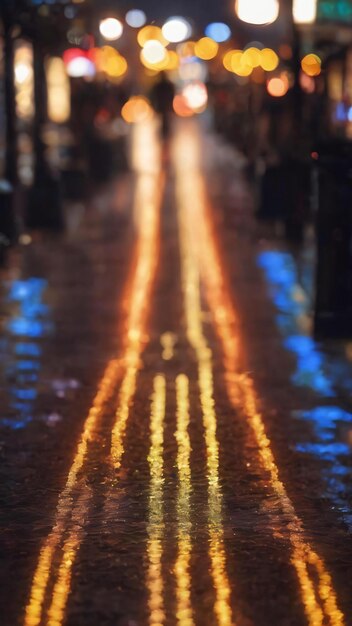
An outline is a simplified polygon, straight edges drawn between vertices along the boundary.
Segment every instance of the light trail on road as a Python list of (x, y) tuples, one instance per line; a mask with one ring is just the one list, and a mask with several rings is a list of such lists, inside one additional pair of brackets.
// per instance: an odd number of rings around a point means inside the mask
[(226, 554), (224, 542), (222, 511), (222, 493), (219, 478), (219, 443), (217, 437), (217, 418), (215, 410), (212, 353), (203, 331), (200, 289), (200, 277), (195, 248), (198, 237), (191, 237), (188, 216), (195, 203), (199, 203), (200, 197), (194, 193), (194, 172), (189, 169), (188, 159), (192, 154), (186, 146), (176, 144), (175, 153), (176, 183), (176, 194), (178, 209), (182, 282), (188, 339), (196, 354), (198, 369), (198, 381), (204, 425), (207, 461), (209, 552), (211, 571), (216, 597), (214, 609), (218, 626), (232, 626), (231, 588), (226, 569)]
[(149, 626), (161, 626), (166, 623), (163, 594), (164, 590), (164, 583), (162, 569), (162, 563), (164, 532), (164, 503), (163, 496), (164, 474), (163, 470), (164, 466), (163, 456), (164, 446), (164, 427), (166, 400), (166, 384), (164, 375), (157, 375), (154, 380), (154, 391), (152, 399), (150, 427), (150, 449), (148, 459), (150, 471), (150, 484), (148, 526), (148, 540), (147, 549), (148, 559), (147, 586), (149, 593)]
[(89, 512), (89, 504), (91, 497), (90, 491), (83, 487), (82, 493), (72, 514), (71, 527), (69, 534), (64, 544), (62, 552), (62, 556), (58, 571), (57, 579), (53, 587), (52, 598), (48, 613), (47, 626), (61, 626), (64, 620), (67, 601), (70, 592), (73, 566), (75, 562), (78, 551), (82, 542), (84, 531), (84, 525), (83, 520), (85, 520)]
[[(150, 124), (146, 127), (142, 125), (136, 128), (135, 142), (141, 162), (136, 164), (139, 168), (134, 203), (134, 213), (138, 213), (138, 231), (135, 258), (127, 285), (124, 303), (127, 314), (122, 341), (124, 348), (120, 359), (110, 361), (98, 386), (98, 391), (83, 427), (82, 434), (64, 488), (59, 497), (53, 528), (42, 547), (34, 574), (28, 603), (25, 610), (23, 626), (39, 626), (42, 622), (42, 613), (49, 580), (52, 574), (54, 559), (68, 525), (77, 497), (75, 492), (89, 451), (89, 443), (95, 438), (107, 403), (113, 396), (120, 378), (125, 369), (125, 375), (122, 381), (112, 438), (111, 454), (113, 462), (117, 468), (123, 453), (123, 443), (129, 412), (129, 406), (135, 392), (137, 375), (140, 365), (140, 358), (146, 342), (150, 296), (157, 270), (160, 239), (160, 208), (163, 191), (163, 179), (160, 168), (160, 153), (156, 148), (157, 142), (154, 128)], [(72, 559), (74, 560), (79, 543), (71, 545)], [(143, 173), (143, 162), (149, 173)], [(65, 606), (62, 611), (63, 620)]]
[[(259, 457), (262, 468), (269, 474), (271, 487), (281, 503), (282, 512), (291, 518), (291, 529), (289, 534), (292, 550), (291, 561), (296, 571), (303, 604), (309, 626), (321, 626), (326, 623), (332, 626), (342, 626), (345, 622), (343, 614), (337, 605), (336, 595), (331, 576), (324, 562), (304, 539), (303, 525), (296, 512), (282, 481), (266, 431), (264, 420), (258, 408), (252, 381), (247, 374), (238, 372), (240, 342), (238, 318), (234, 309), (226, 278), (226, 274), (219, 250), (206, 195), (204, 180), (201, 170), (200, 143), (199, 135), (194, 129), (193, 133), (181, 134), (179, 138), (178, 154), (188, 154), (188, 165), (179, 171), (179, 184), (183, 189), (180, 199), (183, 204), (181, 215), (189, 241), (197, 241), (197, 245), (194, 249), (194, 260), (206, 289), (206, 295), (223, 352), (226, 384), (229, 398), (234, 408), (243, 414), (253, 433), (257, 444)], [(194, 294), (195, 286), (190, 281), (185, 290), (189, 305), (189, 318), (196, 319), (200, 315), (193, 310), (198, 306)], [(195, 331), (200, 337), (201, 329)], [(187, 197), (193, 199), (187, 202)]]
[(177, 625), (182, 626), (194, 626), (191, 596), (191, 586), (190, 563), (192, 550), (191, 531), (192, 527), (191, 516), (191, 470), (190, 466), (191, 444), (188, 428), (190, 423), (189, 382), (188, 377), (181, 373), (176, 380), (177, 426), (175, 437), (178, 445), (177, 458), (178, 483), (177, 502), (177, 522), (178, 528), (177, 532), (178, 552), (175, 566), (177, 609), (176, 613)]

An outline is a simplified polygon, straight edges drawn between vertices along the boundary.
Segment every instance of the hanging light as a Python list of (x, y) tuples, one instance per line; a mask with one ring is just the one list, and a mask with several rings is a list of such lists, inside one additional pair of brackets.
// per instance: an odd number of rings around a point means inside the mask
[(236, 12), (239, 19), (250, 24), (259, 25), (271, 24), (278, 18), (279, 12), (279, 4), (278, 0), (236, 0), (235, 7)]

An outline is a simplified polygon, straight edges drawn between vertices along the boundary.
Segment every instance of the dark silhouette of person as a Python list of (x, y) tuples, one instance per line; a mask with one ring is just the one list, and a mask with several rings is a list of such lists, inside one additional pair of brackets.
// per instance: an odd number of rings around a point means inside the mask
[(175, 94), (175, 89), (173, 84), (167, 77), (165, 73), (161, 73), (159, 79), (152, 88), (150, 96), (151, 102), (154, 109), (161, 118), (161, 134), (164, 139), (168, 138), (170, 134), (171, 124), (171, 118), (173, 110), (173, 102)]

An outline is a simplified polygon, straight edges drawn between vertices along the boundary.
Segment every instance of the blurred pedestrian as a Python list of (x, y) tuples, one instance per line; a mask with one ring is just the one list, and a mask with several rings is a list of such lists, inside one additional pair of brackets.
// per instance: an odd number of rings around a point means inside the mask
[(167, 139), (170, 134), (172, 113), (173, 111), (173, 102), (175, 94), (175, 89), (173, 83), (169, 80), (164, 72), (162, 72), (158, 80), (153, 87), (150, 94), (150, 99), (153, 107), (161, 119), (161, 134), (163, 139)]

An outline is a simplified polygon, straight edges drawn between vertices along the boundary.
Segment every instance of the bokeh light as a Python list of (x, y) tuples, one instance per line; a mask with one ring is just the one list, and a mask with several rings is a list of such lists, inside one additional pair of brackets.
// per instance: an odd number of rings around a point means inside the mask
[(315, 22), (317, 13), (317, 0), (293, 0), (293, 16), (295, 23), (300, 24), (311, 24)]
[(195, 42), (193, 41), (187, 41), (187, 42), (179, 44), (177, 47), (177, 52), (180, 57), (191, 57), (195, 56)]
[(122, 108), (121, 115), (125, 122), (130, 124), (139, 123), (145, 122), (153, 117), (153, 111), (151, 106), (148, 100), (142, 96), (133, 96), (126, 102)]
[(311, 53), (304, 56), (301, 62), (301, 66), (304, 73), (311, 77), (318, 76), (321, 72), (321, 60), (319, 56), (315, 54)]
[(70, 85), (64, 62), (60, 57), (53, 57), (48, 60), (46, 66), (47, 92), (48, 112), (48, 116), (51, 121), (58, 124), (67, 122), (70, 116), (71, 111), (70, 94)]
[(315, 82), (313, 77), (309, 76), (303, 72), (301, 72), (299, 77), (300, 85), (303, 91), (309, 94), (311, 94), (315, 92)]
[(235, 9), (239, 19), (247, 23), (258, 25), (271, 24), (276, 20), (279, 14), (279, 4), (278, 0), (236, 0)]
[(195, 55), (199, 58), (203, 60), (210, 60), (216, 57), (219, 47), (218, 43), (209, 37), (204, 37), (195, 43)]
[(105, 64), (105, 71), (111, 79), (118, 78), (122, 77), (127, 71), (128, 65), (126, 59), (122, 55), (118, 54), (116, 56), (108, 59)]
[(250, 47), (243, 51), (243, 62), (246, 66), (247, 65), (253, 69), (261, 66), (261, 57), (260, 50), (254, 47)]
[(195, 83), (190, 83), (183, 88), (182, 93), (185, 99), (186, 103), (191, 110), (198, 113), (204, 111), (207, 105), (208, 99), (208, 94), (207, 89), (204, 83), (200, 82), (193, 82)]
[(289, 82), (287, 77), (285, 74), (281, 74), (279, 77), (275, 77), (271, 78), (267, 81), (267, 90), (269, 94), (273, 97), (281, 97), (285, 96), (288, 91), (289, 87)]
[(179, 70), (179, 75), (181, 79), (186, 82), (193, 81), (200, 81), (205, 82), (207, 78), (208, 74), (206, 65), (199, 60), (194, 58), (191, 58), (186, 61), (181, 62)]
[(167, 46), (169, 42), (165, 38), (162, 33), (162, 31), (160, 27), (153, 25), (147, 25), (141, 29), (138, 33), (137, 38), (138, 44), (143, 48), (149, 40), (154, 40), (158, 41), (164, 45), (162, 46)]
[(194, 115), (194, 111), (190, 108), (184, 95), (183, 94), (179, 94), (174, 97), (173, 103), (173, 107), (174, 111), (178, 116), (186, 118), (188, 117), (192, 117)]
[(239, 50), (228, 50), (224, 55), (222, 60), (224, 66), (227, 71), (232, 72), (232, 59), (234, 55), (238, 52), (242, 52)]
[(181, 17), (172, 17), (166, 22), (162, 28), (162, 33), (166, 40), (173, 43), (178, 43), (183, 41), (192, 35), (192, 31), (191, 27), (188, 21)]
[(275, 51), (270, 48), (265, 48), (260, 51), (260, 64), (262, 68), (266, 71), (274, 71), (278, 67), (279, 63), (279, 58)]
[(31, 45), (25, 42), (19, 41), (18, 40), (15, 51), (14, 66), (14, 71), (16, 98), (16, 110), (17, 114), (20, 119), (28, 119), (32, 117), (34, 112), (34, 85), (33, 62), (33, 51)]
[(133, 9), (129, 11), (128, 11), (125, 17), (126, 21), (126, 22), (130, 27), (135, 28), (140, 28), (145, 25), (146, 21), (146, 15), (143, 10)]
[(179, 58), (176, 52), (171, 50), (170, 51), (164, 48), (165, 55), (161, 61), (157, 62), (152, 62), (148, 61), (146, 57), (141, 52), (141, 61), (145, 68), (152, 70), (155, 74), (155, 72), (166, 71), (173, 71), (179, 68)]
[(68, 63), (66, 67), (68, 75), (73, 78), (89, 78), (94, 76), (96, 72), (95, 66), (93, 62), (85, 56), (80, 56), (73, 59)]
[(118, 19), (110, 17), (105, 19), (100, 22), (99, 29), (102, 36), (107, 40), (111, 41), (119, 39), (123, 33), (123, 25)]
[(252, 66), (248, 64), (245, 60), (244, 53), (241, 51), (235, 51), (231, 58), (231, 71), (237, 75), (243, 77), (251, 76), (252, 71)]
[(229, 40), (231, 36), (231, 31), (228, 25), (224, 23), (220, 22), (213, 22), (206, 27), (205, 32), (206, 36), (212, 39), (217, 43), (221, 43), (225, 42)]
[(167, 57), (167, 52), (165, 48), (160, 41), (154, 40), (148, 40), (145, 45), (141, 52), (141, 58), (142, 62), (145, 61), (149, 65), (158, 64), (166, 61)]

